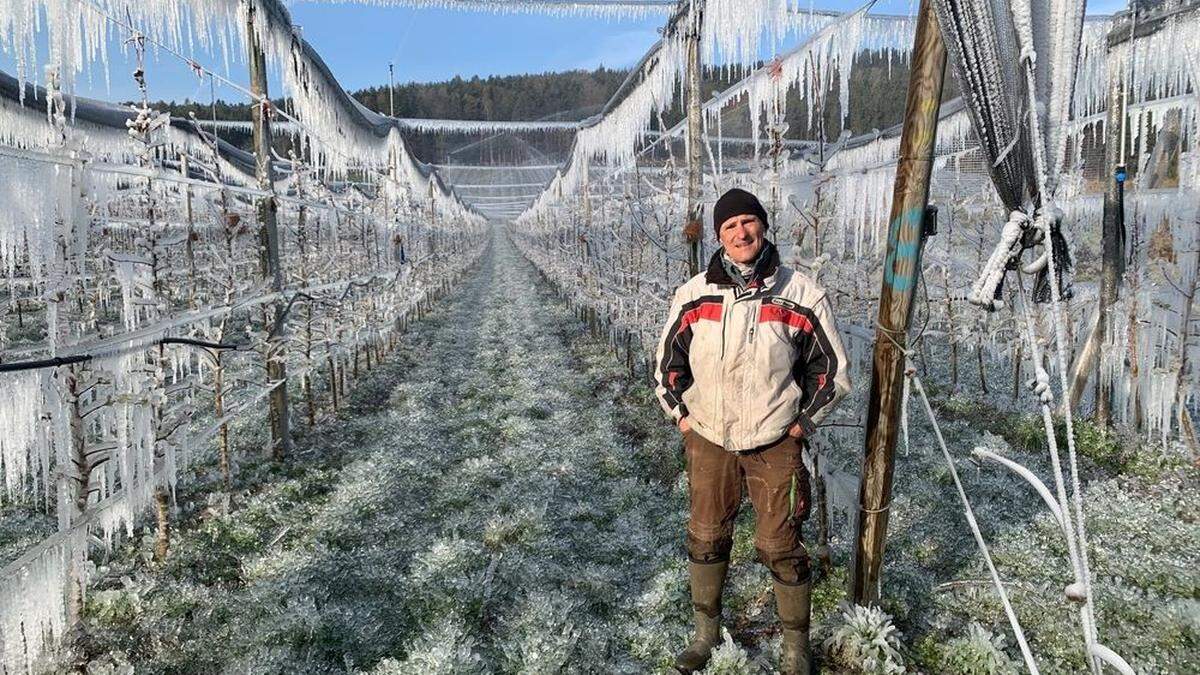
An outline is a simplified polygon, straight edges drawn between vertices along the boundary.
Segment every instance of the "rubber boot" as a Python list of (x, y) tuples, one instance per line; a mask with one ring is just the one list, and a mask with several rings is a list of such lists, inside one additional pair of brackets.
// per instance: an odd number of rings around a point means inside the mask
[(695, 631), (692, 642), (676, 657), (675, 666), (680, 673), (691, 673), (703, 669), (708, 662), (712, 651), (720, 641), (721, 596), (728, 566), (728, 562), (705, 564), (689, 562)]
[(811, 671), (811, 656), (809, 640), (810, 610), (810, 592), (811, 586), (809, 580), (797, 585), (784, 584), (775, 579), (774, 586), (777, 604), (777, 612), (783, 627), (779, 670), (782, 675), (809, 675)]

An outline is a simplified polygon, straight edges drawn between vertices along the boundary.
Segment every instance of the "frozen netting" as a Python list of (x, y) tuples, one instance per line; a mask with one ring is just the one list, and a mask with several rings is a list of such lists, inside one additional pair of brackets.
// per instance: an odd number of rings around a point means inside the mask
[[(106, 544), (174, 490), (180, 467), (195, 452), (214, 453), (227, 481), (232, 469), (230, 427), (279, 387), (297, 388), (311, 424), (324, 401), (336, 408), (351, 373), (379, 358), (399, 333), (477, 260), (486, 245), (484, 218), (461, 202), (435, 172), (409, 155), (400, 136), (401, 123), (365, 110), (345, 93), (313, 50), (294, 35), (286, 11), (275, 2), (137, 3), (29, 2), (0, 1), (0, 30), (20, 69), (15, 77), (0, 73), (0, 255), (8, 314), (26, 323), (26, 330), (0, 335), (5, 384), (0, 403), (0, 470), (5, 476), (4, 501), (45, 500), (61, 531), (0, 568), (0, 671), (25, 671), (77, 618), (88, 576), (87, 554), (95, 534)], [(145, 40), (215, 81), (215, 70), (182, 56), (197, 45), (216, 48), (230, 61), (252, 35), (281, 69), (291, 107), (291, 157), (266, 160), (274, 180), (260, 181), (255, 156), (233, 148), (186, 119), (74, 97), (71, 83), (90, 63), (105, 63), (109, 40), (131, 36), (136, 49)], [(273, 290), (267, 264), (260, 256), (259, 203), (274, 198), (279, 226), (279, 290)], [(44, 88), (31, 85), (40, 34), (49, 44)], [(269, 379), (275, 363), (285, 363), (290, 380)]]
[(308, 0), (314, 2), (445, 9), (521, 14), (535, 13), (556, 16), (591, 16), (612, 19), (639, 19), (667, 14), (673, 11), (678, 4), (676, 0)]
[[(1113, 133), (1105, 129), (1109, 89), (1114, 77), (1127, 89), (1126, 160), (1131, 178), (1125, 184), (1130, 273), (1101, 355), (1101, 373), (1114, 393), (1114, 415), (1163, 446), (1189, 438), (1199, 383), (1195, 311), (1197, 167), (1195, 79), (1197, 12), (1186, 2), (1153, 9), (1131, 42), (1128, 17), (1082, 17), (1082, 7), (1038, 3), (1011, 8), (948, 1), (943, 4), (963, 33), (950, 48), (957, 72), (963, 98), (942, 103), (931, 181), (931, 201), (939, 207), (939, 233), (925, 247), (918, 319), (921, 341), (950, 351), (954, 387), (963, 377), (959, 351), (977, 353), (983, 387), (996, 387), (991, 364), (1005, 364), (1018, 386), (1031, 355), (1013, 284), (1003, 288), (999, 311), (988, 314), (964, 306), (1002, 231), (1017, 245), (1029, 217), (1008, 218), (1015, 208), (1032, 215), (1048, 203), (1082, 275), (1056, 315), (1036, 316), (1031, 331), (1038, 346), (1083, 340), (1094, 315), (1102, 194), (1113, 173), (1102, 158)], [(727, 187), (744, 186), (766, 198), (773, 236), (786, 259), (819, 279), (847, 317), (875, 315), (901, 127), (836, 139), (813, 134), (814, 118), (837, 99), (843, 114), (856, 103), (842, 94), (855, 56), (882, 47), (908, 48), (913, 22), (865, 13), (869, 7), (840, 17), (816, 14), (806, 39), (703, 104), (702, 199), (707, 207)], [(670, 292), (690, 274), (688, 237), (698, 235), (705, 254), (717, 246), (708, 227), (685, 234), (687, 178), (686, 120), (665, 129), (651, 107), (639, 124), (623, 119), (624, 136), (609, 138), (611, 145), (630, 144), (614, 164), (602, 153), (586, 164), (578, 154), (532, 207), (510, 226), (517, 244), (582, 312), (600, 323), (617, 344), (652, 354)], [(861, 432), (830, 428), (817, 449), (831, 504), (849, 515), (858, 511), (853, 480)], [(733, 54), (709, 50), (707, 65), (774, 38), (709, 2), (704, 20), (716, 22)], [(868, 368), (874, 326), (840, 324), (857, 367)], [(1067, 366), (1050, 351), (1036, 362), (1035, 381), (1057, 390)], [(808, 129), (784, 125), (787, 89), (799, 90), (808, 106)], [(1116, 663), (1088, 615), (1082, 621), (1091, 652)], [(1045, 279), (1066, 275), (1063, 260), (1050, 265), (1040, 256)], [(780, 5), (768, 1), (746, 14), (775, 15)], [(1064, 486), (1072, 452), (1068, 447), (1062, 465)], [(1091, 391), (1083, 393), (1083, 410), (1093, 404)], [(1006, 258), (995, 269), (1003, 279)], [(671, 69), (682, 79), (683, 64)], [(1087, 570), (1081, 555), (1075, 569)]]
[[(767, 197), (772, 234), (785, 259), (826, 286), (845, 317), (875, 316), (901, 129), (838, 134), (856, 103), (849, 83), (866, 55), (907, 60), (914, 20), (871, 13), (873, 2), (841, 15), (782, 1), (704, 3), (699, 42), (704, 72), (736, 82), (701, 104), (700, 165), (689, 167), (685, 120), (679, 122), (691, 22), (701, 3), (397, 0), (394, 4), (614, 16), (654, 12), (668, 22), (662, 36), (600, 113), (582, 122), (487, 122), (391, 119), (366, 109), (346, 94), (317, 54), (294, 33), (285, 7), (267, 0), (157, 1), (126, 7), (116, 0), (0, 0), (0, 33), (20, 66), (16, 78), (0, 78), (0, 203), (16, 204), (0, 214), (0, 267), (6, 275), (9, 309), (36, 325), (4, 349), (6, 360), (89, 355), (87, 362), (11, 374), (0, 406), (5, 499), (56, 498), (62, 532), (0, 573), (0, 635), (6, 667), (18, 670), (62, 632), (70, 610), (67, 581), (85, 578), (86, 533), (116, 537), (172, 485), (191, 454), (210, 453), (228, 470), (229, 426), (279, 387), (263, 365), (284, 360), (308, 415), (343, 396), (345, 375), (419, 313), (482, 254), (484, 217), (504, 222), (519, 249), (593, 327), (606, 333), (634, 370), (647, 371), (672, 290), (689, 275), (689, 237), (707, 254), (717, 247), (710, 228), (684, 234), (689, 169), (702, 171), (700, 200), (707, 206), (727, 187), (743, 186)], [(1031, 351), (1040, 396), (1066, 366), (1040, 354), (1045, 345), (1087, 333), (1097, 285), (1078, 282), (1056, 318), (1019, 316), (1015, 285), (1004, 288), (990, 315), (964, 307), (980, 268), (1005, 276), (1004, 257), (989, 267), (988, 252), (998, 238), (1014, 245), (1040, 207), (1053, 203), (1085, 278), (1095, 272), (1103, 193), (1112, 176), (1103, 156), (1115, 136), (1106, 118), (1111, 86), (1119, 81), (1127, 99), (1124, 137), (1129, 272), (1099, 356), (1102, 383), (1114, 392), (1114, 416), (1163, 445), (1189, 432), (1196, 400), (1197, 187), (1197, 13), (1182, 5), (1152, 10), (1131, 39), (1128, 17), (1083, 19), (1080, 5), (939, 1), (963, 98), (942, 103), (931, 182), (941, 232), (925, 247), (913, 358), (923, 366), (946, 352), (951, 386), (958, 388), (967, 349), (977, 357), (980, 383), (1006, 369), (1017, 391)], [(129, 37), (128, 21), (159, 48), (189, 55), (198, 44), (237, 61), (252, 36), (281, 75), (288, 104), (274, 130), (293, 151), (273, 163), (282, 242), (284, 290), (273, 292), (259, 269), (256, 205), (263, 196), (252, 157), (224, 145), (212, 134), (240, 123), (218, 120), (211, 127), (71, 98), (73, 78), (107, 59), (108, 40)], [(402, 133), (483, 134), (575, 133), (566, 161), (527, 152), (527, 162), (422, 164), (408, 151)], [(846, 516), (829, 526), (831, 536), (850, 537), (856, 515), (860, 427), (865, 385), (805, 457), (833, 510)], [(841, 323), (855, 382), (867, 382), (876, 327), (866, 321)], [(57, 473), (80, 447), (110, 459), (81, 474), (84, 498)], [(263, 311), (283, 300), (289, 307), (286, 336), (273, 335)], [(204, 351), (163, 341), (183, 337), (223, 347)], [(39, 39), (50, 44), (48, 70), (37, 61)], [(44, 71), (45, 91), (25, 84)], [(222, 77), (197, 63), (202, 77)]]

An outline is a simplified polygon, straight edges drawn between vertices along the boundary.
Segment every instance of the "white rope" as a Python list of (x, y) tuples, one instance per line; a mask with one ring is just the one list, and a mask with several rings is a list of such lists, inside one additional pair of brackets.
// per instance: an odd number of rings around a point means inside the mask
[[(1086, 525), (1083, 512), (1083, 501), (1080, 483), (1073, 425), (1073, 412), (1070, 405), (1064, 405), (1064, 415), (1072, 488), (1072, 497), (1076, 527), (1074, 532), (1077, 542), (1080, 581), (1083, 586), (1085, 601), (1084, 609), (1085, 629), (1089, 631), (1089, 652), (1094, 658), (1095, 648), (1098, 638), (1091, 588), (1090, 568), (1087, 547)], [(1053, 318), (1057, 365), (1060, 379), (1060, 395), (1066, 397), (1069, 390), (1064, 319), (1062, 311), (1061, 292), (1058, 281), (1058, 263), (1050, 236), (1051, 219), (1043, 217), (1042, 221), (1049, 268), (1049, 281), (1051, 289), (1051, 309)]]
[[(1082, 585), (1079, 555), (1077, 550), (1078, 538), (1071, 533), (1075, 532), (1071, 513), (1068, 509), (1068, 503), (1057, 440), (1054, 430), (1052, 414), (1053, 393), (1050, 388), (1049, 376), (1043, 366), (1042, 353), (1036, 339), (1032, 318), (1028, 307), (1029, 301), (1023, 285), (1018, 277), (1018, 286), (1024, 322), (1026, 339), (1030, 346), (1030, 356), (1036, 377), (1031, 381), (1035, 392), (1039, 397), (1044, 430), (1047, 440), (1055, 482), (1056, 494), (1062, 516), (1069, 557), (1075, 582)], [(1081, 620), (1090, 663), (1095, 664), (1091, 655), (1093, 643), (1090, 618), (1086, 604), (1081, 610)], [(1057, 284), (1052, 278), (1051, 283)]]
[(921, 399), (954, 482), (955, 487), (963, 506), (966, 519), (987, 566), (991, 577), (1019, 646), (1026, 666), (1032, 675), (1037, 675), (1039, 670), (1027, 643), (1023, 630), (1011, 604), (974, 515), (971, 505), (962, 485), (953, 459), (947, 447), (928, 398), (915, 371), (911, 368), (906, 371), (906, 376), (911, 381), (913, 389)]
[[(911, 394), (910, 378), (906, 377), (903, 383), (900, 411), (900, 425), (905, 457), (909, 456), (910, 447), (908, 413), (909, 411), (909, 402)], [(905, 364), (905, 372), (907, 373), (911, 368), (910, 362), (906, 353)]]
[[(1065, 397), (1068, 391), (1065, 329), (1061, 307), (1060, 278), (1051, 231), (1056, 218), (1050, 186), (1051, 168), (1047, 163), (1046, 150), (1035, 103), (1038, 99), (1035, 78), (1036, 54), (1033, 50), (1032, 26), (1023, 21), (1015, 21), (1022, 47), (1022, 59), (1029, 103), (1027, 117), (1031, 133), (1036, 184), (1041, 202), (1040, 211), (1035, 218), (1035, 225), (1041, 229), (1051, 295), (1051, 306), (1056, 358), (1060, 382), (1060, 395)], [(1068, 590), (1068, 597), (1076, 597), (1081, 593), (1084, 600), (1080, 612), (1090, 670), (1097, 674), (1101, 670), (1096, 654), (1097, 633), (1092, 599), (1087, 550), (1086, 526), (1084, 520), (1071, 408), (1068, 404), (1064, 409), (1069, 465), (1071, 476), (1075, 528), (1068, 527), (1068, 546), (1075, 574), (1076, 588)], [(1049, 403), (1050, 393), (1047, 388), (1042, 398), (1042, 411), (1048, 442), (1054, 449), (1055, 479), (1065, 523), (1070, 523), (1067, 513), (1067, 498), (1064, 487)], [(1028, 303), (1021, 286), (1022, 302), (1027, 324), (1031, 324), (1028, 313)], [(1031, 329), (1029, 336), (1033, 351), (1037, 350)], [(1034, 367), (1041, 369), (1040, 357)], [(1055, 173), (1059, 160), (1055, 156)]]
[[(990, 555), (990, 551), (980, 531), (969, 500), (962, 486), (952, 457), (949, 452), (929, 400), (914, 369), (908, 363), (911, 346), (902, 345), (891, 335), (889, 330), (885, 329), (881, 333), (906, 357), (905, 382), (905, 400), (911, 388), (920, 397), (955, 484), (956, 490), (963, 505), (966, 519), (980, 551), (983, 556), (1021, 651), (1027, 668), (1032, 675), (1037, 675), (1039, 670), (1026, 641), (1023, 631)], [(901, 421), (907, 431), (907, 402), (903, 399), (904, 411)], [(923, 336), (918, 336), (916, 340), (920, 340)]]

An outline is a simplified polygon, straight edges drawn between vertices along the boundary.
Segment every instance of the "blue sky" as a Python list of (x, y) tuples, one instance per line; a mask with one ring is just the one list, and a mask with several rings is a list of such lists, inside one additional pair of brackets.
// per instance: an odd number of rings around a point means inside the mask
[[(450, 78), (593, 68), (602, 65), (617, 68), (631, 66), (655, 42), (663, 17), (633, 20), (483, 13), (452, 10), (331, 3), (296, 2), (291, 5), (294, 20), (348, 90), (386, 83), (388, 61), (396, 63), (396, 82), (445, 80)], [(147, 71), (152, 99), (209, 99), (208, 86), (201, 84), (171, 57), (153, 61)], [(137, 95), (129, 74), (133, 67), (126, 57), (114, 56), (110, 70), (111, 88), (105, 85), (104, 74), (97, 69), (79, 81), (78, 93), (107, 100), (127, 100)], [(907, 14), (916, 3), (909, 0), (881, 0), (874, 11)], [(818, 8), (842, 10), (856, 8), (862, 0), (825, 0), (812, 3)], [(1091, 12), (1107, 13), (1125, 7), (1125, 1), (1105, 0), (1091, 3)], [(0, 70), (14, 71), (13, 59), (0, 50)], [(197, 60), (215, 65), (221, 61), (212, 54), (196, 53)], [(236, 63), (231, 78), (244, 83), (245, 75)], [(218, 92), (218, 98), (240, 99), (234, 91)]]

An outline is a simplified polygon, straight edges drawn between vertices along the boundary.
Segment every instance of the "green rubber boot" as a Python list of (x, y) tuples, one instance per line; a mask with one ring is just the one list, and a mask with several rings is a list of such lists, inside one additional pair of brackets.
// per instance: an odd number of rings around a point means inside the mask
[(780, 671), (781, 675), (811, 675), (811, 656), (809, 640), (810, 608), (810, 594), (811, 586), (809, 580), (797, 585), (782, 584), (777, 579), (774, 583), (777, 605), (777, 612), (783, 627), (781, 648)]
[(689, 566), (694, 615), (695, 634), (691, 642), (676, 658), (675, 667), (681, 673), (691, 673), (703, 669), (708, 662), (712, 651), (721, 640), (720, 620), (721, 614), (721, 596), (728, 566), (728, 562), (705, 564), (690, 562)]

